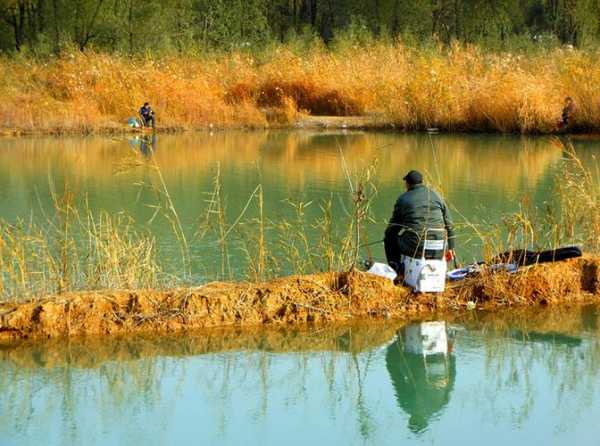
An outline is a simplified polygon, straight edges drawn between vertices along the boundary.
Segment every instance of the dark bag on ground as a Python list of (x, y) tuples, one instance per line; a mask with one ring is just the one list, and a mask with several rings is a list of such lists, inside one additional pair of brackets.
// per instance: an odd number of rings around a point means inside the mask
[(494, 257), (490, 263), (481, 262), (474, 264), (448, 272), (448, 276), (450, 280), (462, 280), (466, 278), (475, 276), (481, 272), (481, 267), (485, 265), (493, 270), (502, 270), (512, 272), (516, 272), (519, 267), (537, 264), (554, 262), (583, 256), (581, 250), (576, 246), (559, 248), (554, 250), (540, 251), (514, 250), (501, 253)]
[(544, 263), (554, 262), (582, 256), (582, 252), (579, 247), (571, 246), (559, 248), (553, 250), (539, 251), (515, 250), (505, 252), (498, 255), (492, 260), (492, 263), (508, 263), (515, 264), (518, 266), (525, 266)]

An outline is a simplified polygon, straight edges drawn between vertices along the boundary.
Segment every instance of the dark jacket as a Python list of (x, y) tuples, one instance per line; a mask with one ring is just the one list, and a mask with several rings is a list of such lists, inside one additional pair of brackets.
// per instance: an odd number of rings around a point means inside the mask
[(417, 184), (399, 197), (395, 205), (393, 214), (386, 229), (385, 236), (388, 240), (400, 234), (398, 238), (399, 247), (402, 254), (413, 256), (417, 253), (417, 249), (424, 234), (424, 230), (429, 228), (434, 229), (445, 228), (447, 232), (449, 249), (454, 249), (454, 235), (453, 224), (448, 210), (443, 200), (439, 195), (422, 184)]
[(148, 120), (154, 113), (151, 107), (149, 106), (142, 106), (139, 112), (142, 117), (146, 120)]

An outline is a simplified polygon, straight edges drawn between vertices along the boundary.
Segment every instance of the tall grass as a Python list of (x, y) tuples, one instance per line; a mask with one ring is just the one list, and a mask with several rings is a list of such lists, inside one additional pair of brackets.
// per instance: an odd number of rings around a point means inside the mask
[[(162, 270), (157, 260), (155, 241), (153, 237), (136, 229), (131, 218), (121, 215), (113, 216), (103, 212), (94, 215), (88, 211), (81, 212), (68, 205), (60, 211), (70, 215), (50, 220), (42, 225), (21, 221), (13, 225), (0, 221), (0, 300), (17, 300), (78, 290), (152, 288), (168, 283), (169, 278)], [(63, 218), (62, 225), (58, 225)]]
[[(188, 239), (157, 161), (153, 159), (142, 161), (138, 153), (116, 166), (115, 175), (143, 166), (149, 166), (155, 178), (137, 185), (154, 193), (155, 201), (146, 205), (153, 209), (151, 220), (161, 217), (171, 230), (179, 245), (180, 258), (161, 259), (155, 237), (147, 230), (142, 230), (145, 222), (137, 222), (125, 213), (111, 215), (104, 211), (92, 212), (85, 197), (77, 197), (67, 184), (60, 194), (51, 189), (54, 212), (35, 223), (22, 221), (12, 224), (0, 220), (0, 301), (8, 299), (17, 300), (80, 290), (158, 288), (190, 285), (192, 278), (201, 277), (203, 281), (240, 278), (258, 283), (282, 275), (347, 270), (355, 267), (359, 259), (361, 245), (365, 243), (365, 224), (371, 220), (369, 204), (377, 191), (373, 183), (373, 167), (354, 171), (346, 170), (349, 187), (348, 195), (340, 198), (346, 203), (345, 214), (334, 223), (332, 209), (332, 199), (320, 204), (321, 212), (314, 220), (306, 218), (305, 211), (312, 203), (297, 203), (287, 199), (287, 205), (295, 209), (295, 218), (289, 220), (265, 213), (263, 185), (259, 183), (250, 195), (242, 211), (237, 215), (228, 214), (219, 167), (215, 173), (212, 191), (207, 193), (205, 207), (192, 236)], [(191, 251), (211, 253), (201, 258), (196, 271), (192, 271)], [(242, 270), (233, 271), (231, 259), (232, 255), (242, 259)]]
[(470, 221), (461, 215), (460, 231), (469, 236), (465, 243), (475, 243), (481, 246), (484, 260), (492, 261), (498, 253), (508, 252), (517, 249), (542, 250), (555, 249), (565, 245), (578, 245), (587, 253), (596, 254), (600, 253), (600, 188), (597, 163), (591, 168), (585, 168), (572, 145), (555, 138), (553, 143), (562, 149), (562, 167), (552, 180), (554, 185), (550, 200), (538, 206), (534, 205), (526, 194), (519, 201), (518, 210), (503, 216), (500, 221), (492, 222), (488, 221), (476, 222)]
[[(55, 211), (40, 224), (21, 220), (14, 224), (0, 221), (0, 299), (22, 299), (79, 290), (146, 288), (185, 286), (198, 281), (245, 279), (256, 283), (289, 274), (306, 274), (322, 271), (346, 271), (357, 266), (362, 257), (370, 257), (366, 226), (377, 222), (370, 207), (377, 192), (375, 164), (360, 166), (354, 170), (348, 169), (340, 149), (340, 167), (347, 180), (347, 192), (318, 202), (285, 200), (281, 205), (289, 207), (292, 217), (285, 218), (278, 214), (268, 214), (265, 209), (265, 193), (260, 180), (240, 212), (234, 215), (228, 210), (219, 166), (215, 172), (212, 191), (207, 192), (204, 208), (191, 235), (183, 226), (156, 160), (133, 159), (120, 164), (116, 172), (148, 165), (156, 178), (140, 185), (155, 191), (156, 203), (151, 205), (170, 227), (179, 243), (180, 259), (163, 259), (158, 251), (156, 238), (139, 222), (124, 214), (109, 215), (105, 212), (91, 212), (84, 197), (77, 197), (67, 185), (61, 193), (51, 192)], [(583, 166), (572, 147), (563, 145), (563, 168), (557, 178), (553, 202), (536, 207), (523, 197), (519, 210), (495, 222), (470, 222), (457, 211), (462, 244), (479, 244), (486, 260), (491, 260), (496, 254), (514, 249), (546, 249), (568, 244), (580, 244), (587, 252), (600, 253), (600, 190), (594, 173)], [(203, 253), (198, 263), (192, 261), (193, 253)], [(235, 264), (243, 266), (236, 271), (232, 266), (232, 257), (237, 257)], [(341, 204), (341, 211), (334, 212), (334, 201)], [(318, 208), (318, 212), (306, 212), (311, 207)]]
[(570, 130), (600, 130), (600, 64), (596, 50), (551, 49), (525, 53), (489, 52), (475, 46), (428, 47), (412, 48), (401, 43), (371, 42), (362, 46), (344, 45), (331, 50), (315, 45), (300, 52), (293, 46), (275, 46), (253, 56), (246, 53), (211, 54), (203, 57), (180, 56), (134, 58), (98, 53), (74, 53), (46, 60), (0, 58), (0, 123), (2, 130), (87, 132), (123, 128), (128, 117), (133, 116), (144, 101), (150, 101), (157, 112), (159, 128), (192, 128), (282, 125), (292, 123), (300, 112), (321, 115), (378, 115), (388, 125), (407, 130), (434, 127), (450, 130), (517, 132), (553, 132), (560, 117), (564, 98), (568, 95), (575, 100), (576, 110)]

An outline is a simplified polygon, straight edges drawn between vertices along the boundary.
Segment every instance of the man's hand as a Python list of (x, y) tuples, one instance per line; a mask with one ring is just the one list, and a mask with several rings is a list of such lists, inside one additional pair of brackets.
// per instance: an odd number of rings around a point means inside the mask
[(454, 260), (455, 256), (454, 250), (451, 249), (446, 251), (445, 259), (448, 263), (449, 262), (453, 260)]

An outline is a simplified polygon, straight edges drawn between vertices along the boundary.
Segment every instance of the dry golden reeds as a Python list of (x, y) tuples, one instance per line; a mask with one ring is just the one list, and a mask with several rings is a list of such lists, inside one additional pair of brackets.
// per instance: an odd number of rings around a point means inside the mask
[(384, 117), (377, 122), (407, 130), (434, 127), (447, 130), (546, 133), (557, 131), (565, 96), (575, 100), (575, 113), (568, 129), (574, 131), (600, 130), (600, 64), (596, 53), (582, 50), (556, 49), (531, 53), (486, 52), (477, 47), (457, 45), (446, 48), (409, 48), (400, 43), (378, 42), (329, 50), (317, 45), (301, 54), (286, 46), (275, 47), (255, 56), (239, 53), (208, 55), (202, 58), (189, 56), (135, 59), (99, 53), (74, 53), (42, 61), (0, 58), (0, 122), (2, 131), (82, 132), (123, 130), (128, 117), (135, 116), (143, 101), (150, 101), (157, 112), (159, 128), (190, 128), (289, 125), (299, 112), (323, 115), (375, 115)]
[(20, 220), (15, 225), (0, 220), (0, 300), (21, 300), (56, 293), (61, 294), (67, 291), (97, 289), (126, 289), (142, 287), (158, 287), (163, 281), (163, 273), (156, 259), (156, 250), (154, 238), (135, 227), (132, 219), (124, 215), (110, 215), (104, 211), (94, 214), (86, 207), (82, 212), (73, 205), (71, 192), (67, 190), (59, 197), (55, 197), (55, 217), (49, 217), (41, 225)]
[[(171, 256), (168, 261), (160, 262), (154, 237), (142, 227), (144, 222), (137, 222), (124, 213), (112, 215), (102, 211), (95, 213), (90, 210), (85, 197), (77, 197), (68, 186), (58, 195), (50, 184), (54, 213), (36, 222), (11, 224), (0, 221), (0, 300), (20, 300), (73, 291), (146, 288), (159, 289), (169, 286), (184, 286), (201, 276), (203, 281), (245, 277), (256, 284), (286, 274), (350, 269), (357, 264), (360, 245), (365, 242), (365, 225), (369, 220), (370, 203), (376, 191), (373, 184), (373, 167), (353, 172), (344, 167), (350, 191), (347, 201), (347, 214), (334, 226), (330, 202), (321, 204), (322, 214), (314, 219), (307, 219), (304, 211), (311, 204), (287, 202), (296, 209), (296, 218), (291, 221), (265, 214), (263, 186), (259, 183), (249, 197), (241, 213), (236, 216), (227, 215), (219, 168), (214, 178), (213, 191), (207, 194), (206, 207), (193, 236), (188, 239), (189, 230), (184, 229), (164, 179), (160, 164), (154, 156), (144, 160), (138, 152), (114, 167), (115, 176), (145, 166), (154, 177), (137, 185), (151, 192), (154, 202), (145, 204), (154, 210), (150, 222), (159, 216), (171, 230), (178, 243), (180, 256)], [(197, 250), (206, 252), (208, 247), (211, 254), (197, 261), (192, 272), (191, 253), (193, 246)], [(234, 254), (242, 266), (234, 272), (230, 261)], [(313, 237), (315, 233), (322, 234), (320, 238)]]
[(497, 254), (522, 249), (539, 251), (574, 245), (581, 247), (584, 252), (597, 255), (600, 251), (600, 187), (598, 183), (597, 162), (594, 167), (585, 168), (571, 143), (562, 141), (557, 138), (552, 142), (562, 153), (561, 166), (553, 181), (554, 186), (550, 200), (539, 206), (534, 205), (527, 196), (521, 197), (517, 211), (504, 215), (500, 221), (491, 222), (487, 221), (472, 222), (458, 212), (462, 220), (459, 224), (463, 233), (469, 235), (468, 243), (473, 243), (481, 247), (484, 260), (493, 263)]

